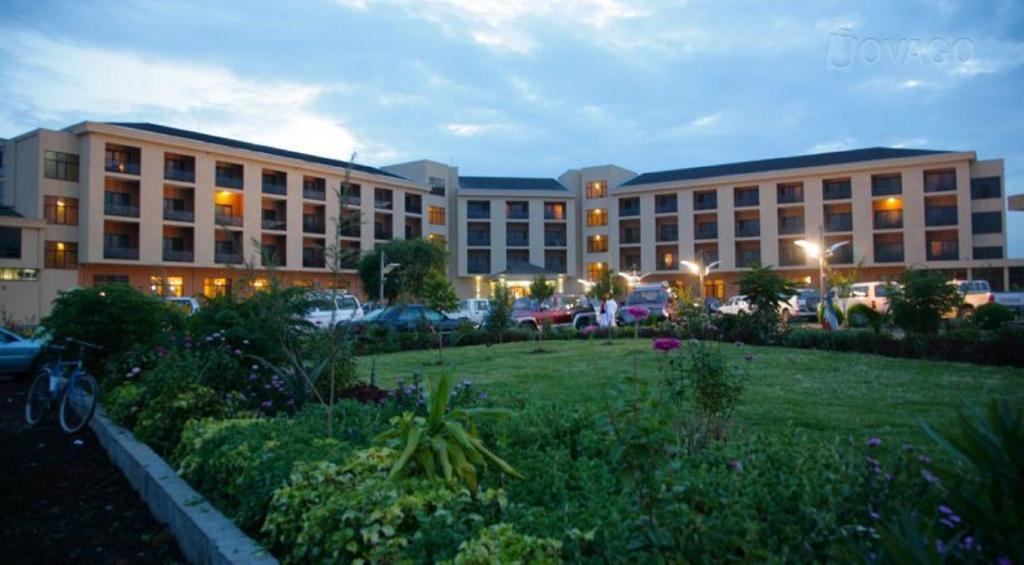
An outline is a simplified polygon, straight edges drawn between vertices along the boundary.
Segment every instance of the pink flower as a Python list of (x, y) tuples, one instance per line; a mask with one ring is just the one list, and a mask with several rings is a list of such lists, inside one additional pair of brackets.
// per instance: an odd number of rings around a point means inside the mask
[(594, 325), (588, 325), (580, 330), (581, 335), (588, 336), (595, 333), (600, 329)]
[(657, 338), (653, 340), (653, 347), (655, 351), (669, 351), (679, 349), (681, 345), (680, 340), (670, 337), (663, 338)]
[(650, 314), (650, 310), (642, 306), (634, 305), (626, 308), (626, 312), (638, 321), (646, 319)]

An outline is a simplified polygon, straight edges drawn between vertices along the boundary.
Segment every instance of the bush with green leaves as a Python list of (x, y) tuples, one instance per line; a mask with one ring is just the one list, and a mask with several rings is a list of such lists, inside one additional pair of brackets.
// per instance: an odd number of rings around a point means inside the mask
[[(692, 407), (692, 415), (677, 414), (676, 427), (680, 447), (690, 453), (705, 448), (711, 439), (726, 439), (732, 413), (738, 405), (744, 388), (744, 372), (732, 364), (724, 354), (719, 344), (692, 340), (679, 350), (678, 354), (669, 360), (669, 365), (663, 380), (663, 385), (672, 400), (680, 407), (687, 403)], [(748, 362), (755, 358), (750, 352), (747, 356)]]
[(977, 327), (986, 330), (997, 330), (1001, 328), (1006, 324), (1013, 321), (1016, 317), (1014, 311), (1004, 305), (996, 303), (990, 303), (979, 306), (975, 311), (971, 319), (971, 323)]
[(766, 266), (755, 265), (749, 269), (741, 272), (738, 278), (740, 294), (745, 295), (752, 308), (751, 316), (762, 341), (772, 343), (778, 335), (780, 323), (780, 300), (784, 300), (796, 293), (796, 288), (795, 284), (786, 279), (770, 267)]
[(275, 490), (262, 532), (277, 556), (287, 563), (328, 563), (361, 561), (378, 562), (435, 562), (453, 558), (459, 545), (481, 528), (500, 519), (500, 509), (506, 502), (501, 491), (488, 490), (476, 496), (462, 485), (421, 478), (389, 480), (387, 476), (400, 454), (386, 446), (355, 451), (343, 465), (327, 462), (297, 464), (287, 485)]
[(956, 309), (962, 301), (955, 286), (948, 283), (945, 274), (910, 268), (901, 275), (901, 284), (888, 287), (887, 292), (890, 303), (890, 310), (894, 323), (907, 332), (927, 336), (936, 335), (944, 315)]
[[(362, 283), (362, 287), (370, 300), (411, 300), (423, 297), (425, 287), (436, 273), (445, 273), (448, 253), (443, 244), (425, 239), (397, 239), (376, 247), (362, 256), (358, 264), (358, 272)], [(399, 267), (387, 275), (384, 287), (384, 298), (379, 297), (380, 281), (381, 253), (385, 254), (386, 263), (399, 263)]]
[(501, 523), (481, 530), (476, 537), (463, 543), (453, 561), (454, 565), (491, 565), (496, 563), (509, 564), (549, 565), (560, 563), (561, 542), (547, 538), (539, 538), (519, 533), (513, 525)]

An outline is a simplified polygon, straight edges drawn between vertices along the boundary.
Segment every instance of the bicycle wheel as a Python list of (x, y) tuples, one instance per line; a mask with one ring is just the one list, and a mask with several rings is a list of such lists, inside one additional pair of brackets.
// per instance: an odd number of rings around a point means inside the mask
[(29, 388), (25, 406), (25, 419), (27, 424), (31, 426), (39, 422), (43, 417), (51, 408), (51, 397), (49, 388), (50, 384), (50, 370), (45, 368), (40, 371), (32, 382)]
[(99, 388), (95, 380), (90, 375), (82, 374), (70, 380), (61, 397), (59, 408), (59, 421), (62, 429), (68, 433), (74, 433), (82, 429), (89, 421), (93, 415), (98, 400)]

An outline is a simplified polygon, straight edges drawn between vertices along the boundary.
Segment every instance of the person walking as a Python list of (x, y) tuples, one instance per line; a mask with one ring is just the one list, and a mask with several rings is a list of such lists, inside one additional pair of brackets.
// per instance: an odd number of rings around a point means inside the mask
[(609, 322), (608, 320), (607, 307), (606, 300), (601, 299), (599, 303), (596, 308), (597, 312), (599, 327), (603, 329), (607, 327)]
[(610, 327), (614, 327), (617, 325), (616, 320), (616, 314), (618, 309), (618, 305), (613, 295), (607, 299), (605, 306), (606, 313), (608, 316), (608, 323)]

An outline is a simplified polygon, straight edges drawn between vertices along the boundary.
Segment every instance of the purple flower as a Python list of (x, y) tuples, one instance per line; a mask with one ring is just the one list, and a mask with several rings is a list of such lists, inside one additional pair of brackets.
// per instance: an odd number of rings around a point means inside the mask
[(922, 463), (927, 463), (925, 464), (931, 463), (931, 462), (930, 458), (926, 455), (923, 454), (918, 456), (918, 461)]
[(742, 461), (737, 459), (733, 459), (728, 463), (728, 467), (732, 470), (738, 473), (743, 473), (743, 466)]
[(1013, 565), (1013, 561), (1007, 556), (1001, 556), (997, 558), (996, 563), (999, 565)]
[(879, 520), (882, 516), (873, 510), (869, 509), (869, 516), (874, 520)]
[(882, 441), (880, 438), (876, 437), (871, 437), (873, 438), (868, 439), (866, 443), (867, 447), (876, 447), (880, 445), (881, 445)]
[(588, 325), (580, 330), (581, 335), (588, 336), (593, 334), (599, 331), (598, 326), (592, 325)]
[(627, 313), (638, 321), (643, 320), (650, 316), (650, 310), (645, 307), (637, 305), (626, 307)]
[(939, 520), (940, 523), (950, 528), (954, 528), (956, 526), (955, 525), (952, 521), (945, 518), (943, 518)]
[(666, 337), (662, 338), (657, 338), (653, 340), (653, 347), (655, 351), (669, 351), (679, 349), (681, 345), (680, 340), (672, 337)]
[(487, 400), (488, 396), (488, 395), (486, 392), (482, 391), (478, 394), (478, 399), (481, 400)]
[(240, 349), (236, 349), (235, 348), (234, 353), (236, 356), (240, 356), (242, 355), (242, 351)]
[(272, 401), (270, 400), (266, 400), (262, 402), (261, 405), (264, 408), (268, 408), (272, 407)]
[(136, 366), (135, 368), (134, 366), (131, 372), (132, 372), (132, 374), (136, 375), (140, 373), (141, 372), (141, 368)]
[(944, 553), (946, 548), (944, 542), (940, 539), (936, 539), (935, 542), (936, 551), (940, 554)]
[(962, 544), (965, 550), (970, 551), (974, 548), (974, 538), (971, 536), (967, 536), (963, 539)]
[(947, 506), (943, 505), (939, 505), (938, 507), (938, 511), (943, 514), (948, 515), (954, 514), (954, 512)]
[(930, 484), (936, 484), (940, 481), (934, 474), (924, 468), (921, 472), (922, 477)]

